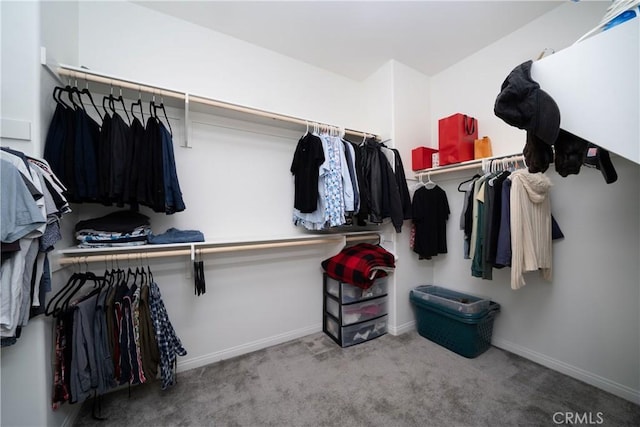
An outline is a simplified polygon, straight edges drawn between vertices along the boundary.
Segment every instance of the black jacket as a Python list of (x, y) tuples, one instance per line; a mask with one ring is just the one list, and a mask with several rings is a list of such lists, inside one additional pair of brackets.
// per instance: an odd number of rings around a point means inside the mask
[(363, 179), (360, 184), (361, 206), (359, 215), (360, 222), (368, 220), (373, 223), (382, 223), (384, 218), (391, 218), (395, 230), (400, 233), (404, 217), (400, 193), (394, 172), (386, 157), (381, 151), (379, 143), (373, 139), (369, 139), (359, 148), (361, 160), (360, 166)]

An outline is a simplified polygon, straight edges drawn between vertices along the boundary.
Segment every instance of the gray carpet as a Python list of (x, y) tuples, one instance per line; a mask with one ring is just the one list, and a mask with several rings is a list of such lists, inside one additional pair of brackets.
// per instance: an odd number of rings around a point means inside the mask
[[(413, 331), (399, 336), (388, 335), (343, 350), (321, 332), (256, 352), (178, 374), (178, 383), (167, 391), (161, 391), (158, 382), (132, 387), (130, 391), (122, 390), (103, 396), (102, 413), (107, 421), (94, 421), (91, 415), (91, 401), (85, 402), (75, 426), (385, 426), (554, 426), (554, 413), (571, 413), (605, 426), (640, 426), (640, 407), (627, 401), (517, 356), (493, 347), (475, 359), (466, 359), (423, 338)], [(555, 415), (555, 421), (567, 420), (563, 414)]]

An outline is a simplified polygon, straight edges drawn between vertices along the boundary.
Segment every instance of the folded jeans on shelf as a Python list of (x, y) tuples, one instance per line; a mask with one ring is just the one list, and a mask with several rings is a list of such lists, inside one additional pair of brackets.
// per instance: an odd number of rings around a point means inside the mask
[(157, 235), (151, 233), (148, 237), (148, 242), (151, 244), (161, 244), (178, 243), (201, 242), (205, 241), (203, 233), (197, 230), (180, 230), (176, 228), (169, 228), (165, 233)]

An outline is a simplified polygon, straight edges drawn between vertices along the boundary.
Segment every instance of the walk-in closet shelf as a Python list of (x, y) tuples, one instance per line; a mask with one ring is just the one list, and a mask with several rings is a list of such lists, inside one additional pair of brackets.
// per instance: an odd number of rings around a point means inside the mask
[[(184, 102), (185, 124), (189, 123), (190, 104), (200, 104), (215, 109), (215, 114), (233, 118), (240, 117), (246, 120), (249, 116), (252, 121), (269, 123), (275, 121), (292, 125), (296, 128), (307, 127), (316, 124), (321, 128), (334, 129), (339, 129), (338, 127), (320, 122), (263, 110), (231, 103), (175, 89), (162, 87), (119, 77), (79, 67), (64, 64), (50, 65), (44, 57), (42, 64), (61, 84), (65, 84), (65, 76), (68, 84), (71, 80), (82, 80), (86, 82), (92, 82), (100, 86), (95, 92), (109, 93), (115, 89), (127, 89), (137, 94), (144, 92), (162, 98), (166, 97)], [(370, 132), (366, 132), (349, 129), (342, 129), (346, 135), (360, 138), (373, 137), (379, 139), (377, 135)], [(189, 127), (185, 125), (183, 146), (189, 148)], [(41, 56), (46, 57), (46, 53)]]
[(419, 179), (424, 176), (429, 176), (444, 173), (448, 173), (467, 170), (476, 169), (488, 170), (492, 162), (505, 166), (509, 164), (524, 162), (524, 156), (520, 154), (512, 154), (512, 155), (488, 157), (488, 158), (477, 159), (450, 165), (426, 169), (415, 171), (415, 177)]
[(132, 261), (144, 259), (189, 256), (193, 259), (195, 255), (247, 251), (252, 250), (265, 250), (327, 244), (347, 244), (365, 241), (373, 241), (380, 242), (380, 235), (375, 233), (356, 233), (352, 234), (342, 234), (305, 236), (298, 238), (288, 238), (250, 241), (228, 242), (210, 242), (182, 243), (159, 245), (147, 245), (130, 247), (89, 249), (75, 248), (66, 249), (58, 251), (60, 257), (57, 262), (61, 265), (78, 264), (97, 262)]

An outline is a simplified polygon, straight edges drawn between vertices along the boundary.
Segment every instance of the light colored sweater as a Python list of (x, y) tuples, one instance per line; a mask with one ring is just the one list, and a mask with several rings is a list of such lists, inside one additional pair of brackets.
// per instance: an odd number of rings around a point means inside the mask
[(550, 197), (549, 192), (552, 184), (548, 177), (540, 173), (531, 174), (523, 168), (512, 173), (509, 178), (512, 182), (510, 198), (511, 241), (512, 245), (511, 284), (512, 289), (519, 289), (526, 284), (523, 276), (525, 272), (540, 270), (542, 277), (546, 280), (551, 281), (552, 261), (551, 216)]

